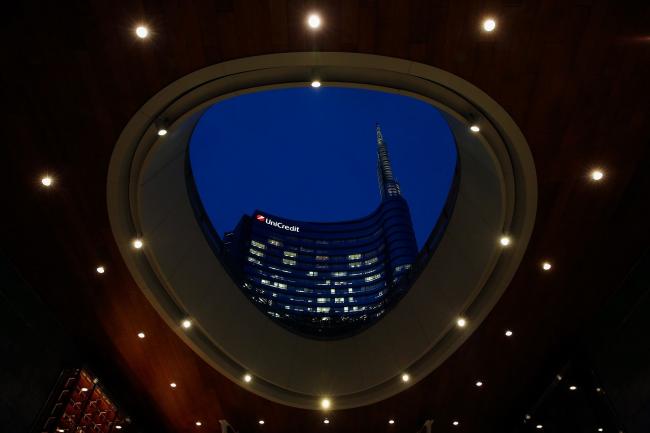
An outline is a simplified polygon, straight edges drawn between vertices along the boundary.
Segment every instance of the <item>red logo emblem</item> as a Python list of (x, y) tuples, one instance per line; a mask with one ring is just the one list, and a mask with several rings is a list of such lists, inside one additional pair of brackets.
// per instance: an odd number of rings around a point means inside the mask
[(263, 222), (265, 221), (265, 217), (262, 215), (258, 215), (257, 214), (256, 219), (259, 221)]

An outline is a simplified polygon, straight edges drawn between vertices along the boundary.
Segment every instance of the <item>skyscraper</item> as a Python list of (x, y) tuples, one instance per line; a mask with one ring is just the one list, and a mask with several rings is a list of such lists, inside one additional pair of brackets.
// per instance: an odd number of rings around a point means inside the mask
[(406, 289), (406, 276), (415, 262), (418, 251), (408, 205), (393, 174), (387, 147), (379, 125), (377, 125), (377, 171), (381, 200), (378, 208), (366, 217), (352, 221), (325, 223), (294, 221), (259, 210), (242, 217), (234, 230), (224, 234), (225, 262), (235, 280), (251, 301), (270, 317), (294, 331), (311, 337), (334, 338), (350, 334), (381, 317)]

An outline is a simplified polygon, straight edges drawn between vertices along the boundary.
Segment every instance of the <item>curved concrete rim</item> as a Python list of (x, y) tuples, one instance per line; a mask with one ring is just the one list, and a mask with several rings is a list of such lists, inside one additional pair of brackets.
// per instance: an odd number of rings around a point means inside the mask
[[(334, 409), (352, 408), (383, 400), (420, 381), (447, 359), (482, 322), (508, 286), (523, 256), (534, 225), (537, 196), (535, 167), (524, 136), (509, 115), (481, 90), (456, 76), (433, 67), (401, 59), (353, 53), (285, 53), (239, 59), (204, 68), (175, 81), (150, 99), (132, 118), (119, 137), (111, 159), (107, 184), (107, 201), (112, 230), (123, 258), (142, 292), (177, 335), (217, 371), (264, 398), (294, 407), (318, 409), (322, 396), (331, 397)], [(416, 97), (439, 108), (449, 123), (458, 145), (461, 173), (456, 208), (441, 243), (411, 290), (389, 314), (367, 330), (347, 339), (332, 341), (309, 340), (291, 333), (263, 316), (230, 280), (212, 252), (195, 217), (185, 186), (185, 151), (195, 123), (206, 108), (224, 98), (267, 88), (308, 85), (316, 77), (324, 83), (378, 89)], [(130, 246), (134, 237), (143, 237), (146, 247), (136, 251)], [(502, 248), (497, 241), (505, 233), (514, 240), (508, 248)], [(157, 124), (165, 121), (169, 133), (164, 137), (156, 136)], [(181, 319), (191, 316), (194, 326), (188, 331), (180, 327)], [(454, 324), (459, 314), (468, 319), (468, 325), (460, 330)], [(468, 126), (475, 123), (481, 126), (480, 134), (469, 133)], [(253, 381), (245, 384), (242, 379), (247, 372), (255, 376)], [(399, 377), (407, 371), (412, 379), (404, 384)]]

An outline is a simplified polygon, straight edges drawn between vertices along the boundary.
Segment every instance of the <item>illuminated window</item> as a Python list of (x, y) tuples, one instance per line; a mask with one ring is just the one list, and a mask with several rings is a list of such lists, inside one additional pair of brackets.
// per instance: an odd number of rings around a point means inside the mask
[(330, 311), (330, 307), (317, 307), (317, 312), (326, 313), (328, 313)]
[(265, 245), (261, 243), (254, 240), (251, 240), (251, 245), (257, 248), (261, 249), (265, 249), (266, 247)]
[(354, 297), (348, 297), (348, 301), (350, 302), (354, 302), (355, 301)]
[(333, 271), (332, 276), (336, 277), (347, 276), (347, 272), (343, 271), (339, 271), (341, 272), (334, 272)]
[(378, 260), (377, 256), (372, 258), (364, 261), (364, 263), (367, 265), (373, 264), (377, 262)]
[(348, 291), (348, 293), (354, 293), (354, 292), (353, 288), (349, 288)]
[(329, 257), (327, 256), (323, 256), (319, 255), (315, 257), (316, 260), (321, 261), (325, 261), (329, 260)]
[(332, 289), (330, 290), (331, 294), (335, 294), (336, 292), (336, 290), (334, 289)]
[(295, 257), (298, 255), (294, 252), (290, 251), (284, 251), (284, 256), (289, 257)]
[(269, 285), (270, 283), (270, 281), (266, 279), (261, 279), (261, 283), (264, 284)]
[(372, 275), (365, 277), (365, 281), (368, 282), (376, 280), (380, 278), (380, 274), (376, 274)]
[(325, 303), (329, 302), (330, 298), (317, 298), (317, 303)]
[(346, 281), (335, 281), (334, 284), (335, 286), (339, 286), (346, 285), (349, 283)]
[(310, 271), (306, 274), (309, 276), (317, 276), (318, 274), (318, 272), (316, 271)]
[(256, 250), (252, 248), (249, 249), (249, 250), (251, 254), (255, 255), (259, 257), (264, 257), (264, 253), (260, 251)]
[(261, 262), (258, 260), (254, 258), (249, 256), (248, 258), (247, 258), (249, 262), (254, 263), (258, 265), (261, 265)]
[(336, 297), (335, 299), (335, 303), (343, 303), (345, 300), (345, 298), (343, 297)]
[(358, 254), (352, 254), (348, 255), (348, 259), (355, 260), (359, 259), (361, 258), (361, 254), (357, 253)]
[(349, 311), (349, 307), (345, 306), (343, 309), (344, 312), (348, 312)]
[(296, 263), (296, 261), (294, 260), (283, 258), (282, 263), (290, 265), (295, 265)]
[(355, 268), (361, 267), (361, 262), (350, 262), (348, 267)]
[(268, 239), (268, 243), (272, 245), (280, 247), (282, 246), (282, 242), (279, 241), (274, 239)]

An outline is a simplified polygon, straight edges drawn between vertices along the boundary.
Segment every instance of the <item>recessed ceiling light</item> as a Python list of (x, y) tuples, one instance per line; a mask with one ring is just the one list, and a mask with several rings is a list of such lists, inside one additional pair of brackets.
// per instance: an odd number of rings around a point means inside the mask
[(536, 426), (537, 429), (542, 429), (543, 427), (543, 425), (539, 424), (537, 425)]
[(88, 388), (87, 387), (83, 387), (82, 386), (81, 391), (84, 392), (88, 391)]
[(478, 381), (474, 384), (478, 387), (482, 387), (483, 386), (483, 382), (482, 381)]
[(603, 171), (599, 169), (594, 169), (590, 174), (590, 176), (593, 181), (598, 181), (602, 180), (604, 176), (604, 172)]
[(168, 132), (167, 129), (163, 128), (162, 128), (158, 130), (157, 133), (160, 136), (165, 136), (167, 133)]
[(259, 419), (258, 424), (263, 425), (265, 424), (265, 421), (264, 420), (260, 420)]
[(310, 28), (315, 29), (320, 28), (322, 21), (320, 15), (313, 13), (308, 16), (307, 23)]
[(196, 421), (195, 424), (197, 426), (201, 426), (202, 424), (202, 422), (200, 421)]
[(49, 187), (53, 185), (54, 181), (52, 177), (48, 176), (45, 176), (41, 178), (41, 184), (46, 187)]
[(311, 82), (311, 87), (316, 88), (317, 88), (321, 87), (321, 82), (319, 80), (315, 80)]
[(496, 27), (496, 21), (492, 18), (488, 18), (483, 21), (482, 26), (483, 30), (487, 32), (492, 32)]
[(395, 424), (395, 420), (393, 419), (391, 419), (387, 422), (392, 425), (393, 424)]
[(101, 274), (105, 273), (105, 269), (104, 266), (99, 266), (96, 268), (96, 272), (100, 274)]
[(177, 386), (178, 385), (174, 382), (172, 382), (171, 384), (170, 382), (170, 387), (172, 388), (176, 388)]
[(57, 428), (56, 431), (60, 433), (65, 432), (65, 430), (60, 428)]
[(600, 427), (596, 430), (599, 432), (603, 432), (605, 430), (601, 427)]
[(480, 132), (480, 128), (479, 126), (474, 124), (470, 126), (470, 130), (475, 133)]
[(407, 373), (403, 373), (401, 377), (401, 380), (404, 382), (408, 382), (410, 379), (410, 375)]
[(322, 398), (320, 404), (322, 409), (329, 409), (331, 406), (331, 402), (329, 398)]
[(602, 391), (600, 387), (597, 387), (596, 390), (597, 393), (600, 393)]
[(511, 240), (510, 237), (506, 236), (502, 236), (499, 241), (502, 246), (507, 246), (511, 244)]
[(187, 329), (191, 328), (192, 324), (191, 320), (187, 319), (185, 319), (181, 322), (181, 326), (185, 329)]
[(249, 374), (245, 374), (243, 378), (246, 383), (250, 383), (252, 380), (252, 376)]
[(530, 420), (531, 418), (532, 417), (528, 414), (526, 414), (525, 417), (526, 420)]
[(330, 423), (329, 419), (325, 418), (327, 419), (324, 419), (323, 423), (325, 424), (329, 424)]
[(140, 332), (136, 335), (141, 339), (144, 339), (145, 338), (145, 334), (144, 332)]
[(513, 331), (512, 331), (508, 329), (508, 330), (505, 331), (505, 336), (507, 337), (511, 337), (513, 335)]
[(144, 39), (148, 37), (149, 35), (149, 30), (146, 26), (140, 25), (141, 26), (137, 26), (135, 30), (136, 35), (141, 39)]
[(456, 323), (458, 327), (463, 328), (466, 326), (467, 322), (465, 318), (461, 317), (457, 319)]
[(557, 374), (556, 377), (557, 380), (560, 381), (564, 378), (559, 374)]
[(577, 387), (575, 385), (571, 385), (569, 388), (569, 390), (573, 391), (577, 390)]
[(134, 239), (132, 242), (132, 246), (136, 249), (141, 249), (143, 246), (143, 241), (140, 239)]
[(542, 263), (542, 269), (545, 271), (547, 271), (551, 269), (552, 267), (551, 263), (546, 261)]
[(451, 423), (455, 426), (458, 426), (459, 424), (459, 422), (455, 420)]

